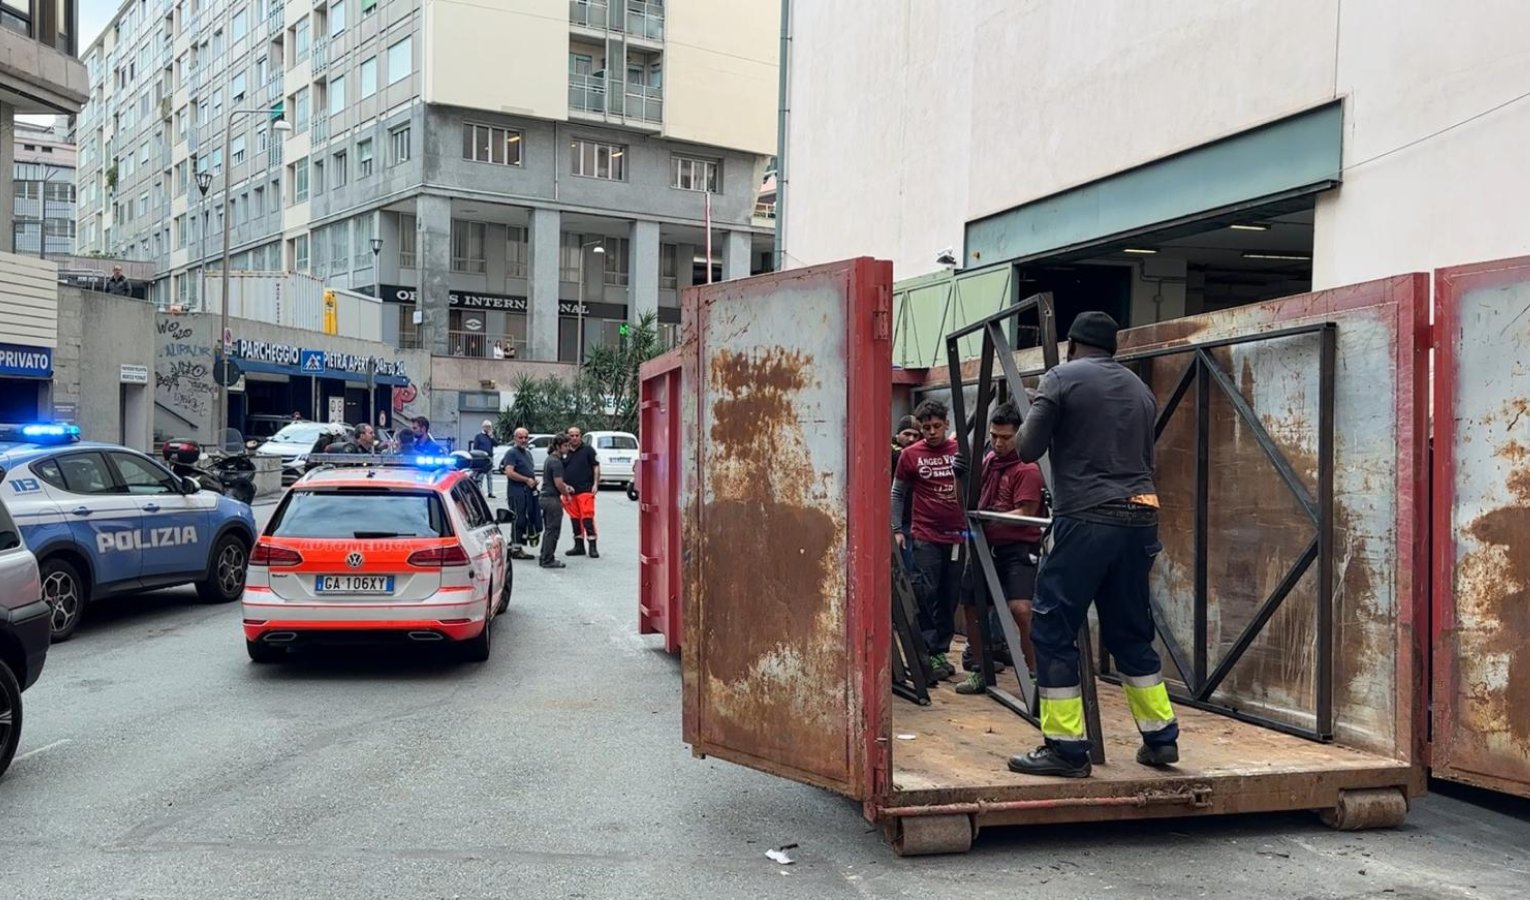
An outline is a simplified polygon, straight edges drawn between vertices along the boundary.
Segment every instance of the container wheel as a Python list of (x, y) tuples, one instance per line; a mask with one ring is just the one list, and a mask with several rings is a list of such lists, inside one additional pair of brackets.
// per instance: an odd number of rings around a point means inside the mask
[(974, 835), (974, 823), (970, 815), (946, 815), (942, 816), (916, 816), (897, 819), (889, 829), (893, 849), (898, 856), (912, 856), (963, 853), (970, 851)]
[(1319, 811), (1323, 823), (1336, 830), (1349, 831), (1379, 828), (1389, 828), (1401, 825), (1408, 811), (1408, 801), (1402, 788), (1343, 790), (1335, 807)]

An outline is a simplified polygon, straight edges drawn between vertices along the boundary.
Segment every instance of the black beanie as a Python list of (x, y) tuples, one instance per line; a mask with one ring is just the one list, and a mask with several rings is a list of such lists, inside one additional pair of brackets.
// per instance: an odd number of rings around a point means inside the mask
[(1079, 314), (1072, 323), (1068, 335), (1070, 341), (1106, 350), (1113, 354), (1117, 351), (1117, 334), (1119, 327), (1116, 321), (1107, 313), (1096, 311), (1088, 311)]

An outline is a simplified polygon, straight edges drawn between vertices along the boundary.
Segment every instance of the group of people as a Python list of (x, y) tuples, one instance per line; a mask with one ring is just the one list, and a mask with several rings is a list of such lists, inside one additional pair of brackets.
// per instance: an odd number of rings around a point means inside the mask
[[(989, 418), (988, 448), (982, 459), (979, 510), (1050, 519), (1051, 548), (1043, 554), (1043, 529), (1016, 520), (982, 522), (1005, 597), (993, 605), (1013, 616), (1039, 692), (1042, 746), (1009, 759), (1010, 770), (1031, 775), (1086, 777), (1091, 773), (1077, 641), (1091, 604), (1096, 607), (1102, 639), (1115, 662), (1142, 742), (1136, 761), (1151, 767), (1177, 763), (1179, 728), (1162, 676), (1149, 597), (1148, 574), (1161, 547), (1157, 532), (1159, 502), (1153, 480), (1157, 399), (1138, 377), (1115, 360), (1118, 324), (1103, 312), (1080, 313), (1069, 330), (1069, 360), (1044, 374), (1024, 421), (1015, 403), (1001, 404)], [(977, 590), (987, 590), (982, 572), (963, 552), (969, 526), (961, 487), (968, 464), (950, 433), (947, 406), (927, 399), (901, 424), (895, 437), (891, 524), (896, 542), (913, 571), (921, 629), (935, 674), (946, 679), (956, 672), (948, 660), (958, 602), (966, 607), (967, 679), (956, 688), (959, 693), (983, 693), (978, 623), (972, 612)], [(1050, 512), (1037, 460), (1050, 458), (1053, 480)]]
[(600, 481), (600, 460), (593, 447), (584, 442), (581, 428), (571, 427), (553, 437), (539, 479), (530, 449), (528, 429), (518, 427), (513, 434), (514, 442), (499, 465), (509, 484), (507, 501), (515, 516), (511, 555), (515, 559), (533, 559), (524, 549), (528, 544), (539, 545), (538, 561), (541, 568), (560, 569), (567, 566), (555, 556), (564, 516), (570, 520), (574, 543), (564, 556), (600, 558), (595, 520), (595, 497)]
[[(430, 422), (425, 416), (416, 416), (410, 420), (410, 427), (401, 429), (391, 442), (383, 440), (371, 424), (362, 422), (356, 426), (353, 435), (342, 440), (331, 443), (324, 448), (327, 453), (379, 454), (392, 452), (402, 454), (444, 454), (446, 449), (430, 434)], [(295, 412), (294, 421), (300, 420)]]

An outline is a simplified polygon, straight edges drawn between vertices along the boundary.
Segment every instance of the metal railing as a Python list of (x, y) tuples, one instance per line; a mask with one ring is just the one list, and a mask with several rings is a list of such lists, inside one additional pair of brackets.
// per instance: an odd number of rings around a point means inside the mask
[(773, 219), (776, 217), (776, 203), (756, 202), (754, 210), (754, 216), (758, 218)]
[(329, 137), (329, 117), (326, 115), (321, 116), (315, 115), (311, 121), (311, 135), (312, 141), (316, 142), (327, 141)]
[(327, 69), (329, 62), (329, 39), (325, 37), (313, 41), (310, 54), (313, 75), (317, 76)]
[(639, 86), (628, 84), (626, 90), (625, 114), (628, 118), (655, 123), (663, 123), (663, 108), (662, 87)]
[(448, 351), (451, 356), (462, 358), (489, 359), (524, 359), (526, 352), (526, 341), (509, 335), (491, 335), (480, 332), (461, 330), (450, 330), (448, 334)]
[(629, 0), (627, 5), (626, 26), (625, 30), (630, 36), (655, 41), (663, 41), (665, 19), (662, 5), (645, 2), (641, 0)]
[(605, 114), (606, 110), (606, 87), (604, 79), (593, 76), (570, 74), (569, 79), (569, 105), (572, 110)]
[(569, 16), (571, 24), (594, 29), (604, 29), (608, 28), (609, 10), (608, 4), (602, 0), (570, 0), (570, 11)]

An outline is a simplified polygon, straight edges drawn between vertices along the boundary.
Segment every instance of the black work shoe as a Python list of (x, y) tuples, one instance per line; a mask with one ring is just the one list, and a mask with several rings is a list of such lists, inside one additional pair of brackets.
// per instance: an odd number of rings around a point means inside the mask
[(561, 569), (566, 568), (566, 564), (561, 561), (554, 559), (550, 560), (542, 561), (539, 564), (541, 568), (548, 569)]
[(1091, 762), (1086, 758), (1076, 763), (1056, 753), (1051, 747), (1044, 745), (1032, 751), (1009, 758), (1008, 768), (1012, 772), (1029, 775), (1080, 778), (1090, 777), (1092, 770)]
[(1143, 745), (1137, 750), (1136, 761), (1141, 765), (1153, 767), (1167, 767), (1179, 762), (1179, 754), (1177, 743), (1161, 745)]
[(535, 559), (538, 557), (525, 553), (524, 550), (518, 548), (511, 551), (510, 558), (514, 560), (530, 560)]
[(590, 540), (588, 545), (589, 550), (588, 554), (591, 559), (598, 559), (600, 557), (595, 540)]
[(581, 539), (575, 543), (574, 547), (567, 551), (566, 551), (565, 555), (571, 557), (587, 555), (586, 554), (584, 543)]

